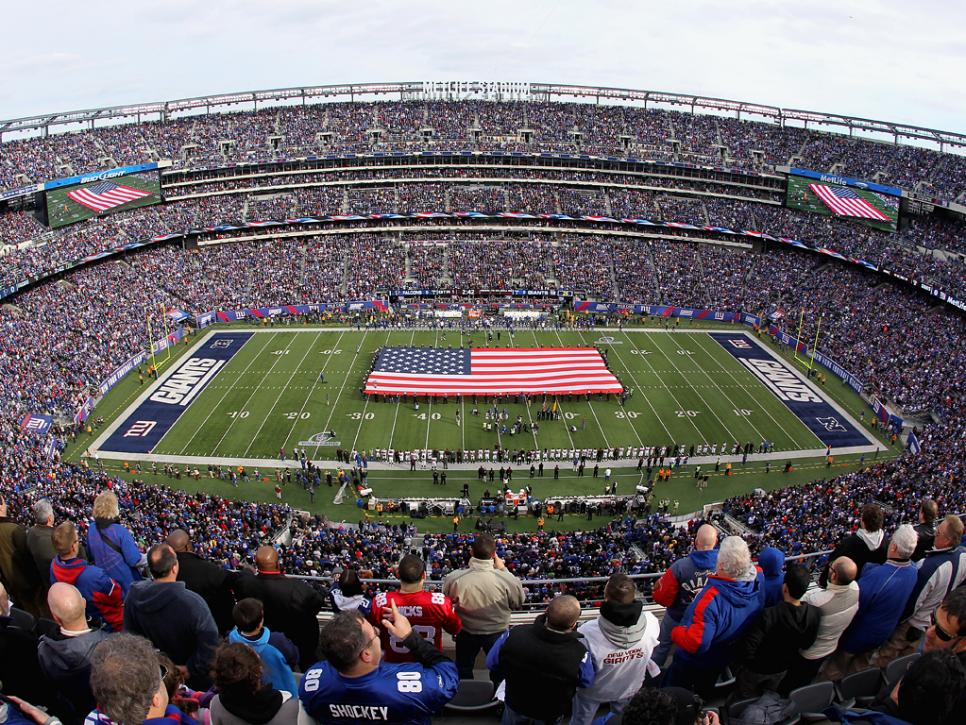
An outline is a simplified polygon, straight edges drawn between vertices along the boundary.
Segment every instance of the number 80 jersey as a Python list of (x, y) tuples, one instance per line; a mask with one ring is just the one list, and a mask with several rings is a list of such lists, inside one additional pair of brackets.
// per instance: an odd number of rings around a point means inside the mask
[(385, 610), (391, 610), (391, 603), (394, 602), (399, 612), (407, 617), (416, 633), (433, 644), (436, 649), (442, 651), (442, 634), (444, 630), (453, 636), (462, 629), (461, 620), (454, 610), (450, 598), (439, 592), (420, 591), (409, 593), (395, 591), (378, 593), (373, 601), (368, 620), (380, 631), (384, 661), (392, 663), (411, 662), (416, 660), (406, 647), (394, 637), (388, 634), (380, 624)]

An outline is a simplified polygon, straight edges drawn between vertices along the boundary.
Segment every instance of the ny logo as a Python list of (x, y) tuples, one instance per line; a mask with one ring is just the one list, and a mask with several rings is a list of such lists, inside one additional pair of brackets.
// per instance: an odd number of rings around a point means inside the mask
[(228, 348), (233, 344), (233, 340), (229, 338), (223, 338), (214, 341), (211, 345), (211, 349), (224, 349)]
[(150, 433), (157, 424), (157, 421), (139, 420), (133, 423), (123, 435), (123, 437), (145, 437), (150, 434)]

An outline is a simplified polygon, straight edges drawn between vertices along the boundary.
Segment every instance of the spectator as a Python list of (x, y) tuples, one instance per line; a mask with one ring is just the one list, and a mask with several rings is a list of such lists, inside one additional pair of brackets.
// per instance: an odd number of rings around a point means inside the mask
[[(41, 580), (45, 587), (49, 586), (51, 563), (56, 555), (52, 539), (54, 528), (54, 518), (53, 507), (48, 499), (44, 498), (37, 501), (33, 506), (32, 511), (35, 523), (26, 533), (28, 547), (33, 557)], [(78, 553), (79, 557), (86, 560), (86, 551), (81, 543)]]
[(468, 567), (450, 573), (443, 581), (443, 593), (451, 599), (462, 622), (462, 628), (456, 638), (456, 659), (460, 679), (472, 679), (475, 660), (480, 650), (488, 654), (493, 645), (508, 630), (511, 610), (522, 607), (525, 593), (520, 582), (514, 575), (507, 571), (503, 560), (497, 556), (494, 539), (487, 534), (478, 534), (471, 543), (471, 556)]
[(926, 632), (923, 647), (924, 651), (930, 651), (938, 649), (951, 649), (966, 663), (966, 588), (960, 586), (947, 595), (932, 617), (930, 626)]
[(505, 707), (502, 721), (504, 725), (510, 725), (535, 722), (554, 723), (560, 721), (569, 709), (577, 688), (588, 688), (593, 685), (596, 673), (594, 659), (574, 631), (581, 612), (578, 600), (570, 595), (561, 595), (551, 601), (545, 613), (539, 616), (533, 624), (514, 627), (502, 636), (490, 649), (487, 655), (487, 665), (499, 680), (505, 680)]
[(770, 607), (784, 600), (783, 590), (784, 592), (785, 574), (784, 568), (785, 562), (785, 554), (780, 550), (770, 545), (762, 549), (758, 557), (758, 565), (761, 569), (764, 577), (765, 606)]
[(838, 651), (826, 664), (824, 675), (829, 679), (836, 680), (847, 674), (869, 668), (872, 653), (888, 639), (898, 624), (917, 579), (917, 569), (910, 559), (917, 542), (916, 531), (912, 526), (905, 524), (898, 527), (892, 537), (888, 550), (886, 563), (881, 565), (872, 563), (866, 565), (857, 582), (860, 590), (858, 611), (840, 640)]
[(966, 550), (960, 544), (963, 535), (964, 527), (958, 516), (948, 514), (936, 528), (935, 545), (918, 564), (917, 578), (910, 594), (900, 623), (886, 644), (881, 648), (878, 659), (879, 666), (886, 666), (889, 662), (914, 650), (928, 627), (931, 617), (948, 592), (958, 586), (966, 577)]
[(235, 603), (231, 592), (231, 588), (238, 575), (201, 557), (192, 550), (192, 543), (187, 533), (182, 529), (176, 529), (167, 536), (167, 543), (176, 553), (178, 560), (178, 581), (183, 581), (187, 589), (196, 593), (204, 599), (215, 621), (220, 634), (226, 634), (233, 625), (232, 613)]
[(135, 723), (149, 723), (153, 725), (197, 725), (193, 719), (169, 703), (164, 680), (166, 673), (161, 667), (154, 649), (148, 640), (124, 632), (112, 636), (99, 644), (92, 652), (90, 683), (97, 706), (86, 718), (85, 725), (131, 725)]
[(647, 673), (657, 677), (660, 669), (651, 663), (651, 655), (658, 644), (659, 624), (655, 616), (643, 610), (643, 603), (636, 598), (637, 590), (633, 581), (625, 573), (612, 574), (605, 587), (603, 600), (597, 620), (586, 622), (577, 629), (591, 655), (597, 673), (592, 687), (578, 689), (573, 701), (571, 723), (575, 725), (590, 724), (594, 719), (601, 704), (608, 703), (611, 714), (620, 712), (641, 686)]
[(248, 575), (240, 577), (236, 585), (236, 594), (239, 598), (253, 597), (263, 602), (266, 625), (274, 632), (284, 633), (299, 649), (299, 664), (303, 669), (309, 666), (314, 660), (319, 640), (319, 628), (317, 616), (324, 603), (322, 596), (305, 582), (287, 577), (280, 570), (278, 551), (272, 546), (262, 546), (257, 549), (255, 560), (257, 571), (255, 576)]
[(297, 693), (297, 683), (292, 670), (298, 664), (298, 651), (294, 644), (283, 634), (271, 631), (264, 626), (264, 609), (261, 601), (253, 598), (245, 598), (236, 604), (233, 611), (233, 616), (236, 626), (228, 635), (228, 642), (245, 644), (252, 648), (263, 661), (266, 681), (277, 690), (289, 692), (293, 695)]
[(178, 561), (175, 552), (166, 544), (157, 544), (148, 551), (148, 566), (154, 581), (138, 581), (132, 588), (124, 603), (124, 625), (126, 631), (147, 637), (157, 648), (166, 654), (177, 664), (189, 686), (195, 689), (206, 689), (210, 684), (209, 672), (214, 651), (219, 639), (216, 625), (203, 599), (197, 594), (188, 590), (183, 582), (177, 581)]
[(802, 601), (818, 608), (821, 614), (819, 629), (815, 641), (810, 647), (799, 649), (797, 658), (779, 687), (779, 691), (784, 695), (796, 688), (811, 683), (819, 671), (826, 658), (834, 652), (842, 634), (848, 627), (858, 610), (859, 604), (859, 586), (855, 580), (857, 573), (855, 563), (847, 557), (840, 557), (833, 560), (828, 568), (829, 580), (827, 586), (809, 591), (802, 597)]
[(705, 711), (700, 697), (686, 689), (677, 687), (660, 688), (642, 687), (629, 702), (621, 713), (611, 713), (595, 721), (599, 725), (642, 725), (719, 725), (720, 721), (718, 714), (713, 710)]
[(748, 544), (739, 536), (728, 536), (722, 542), (718, 554), (715, 574), (709, 577), (707, 584), (687, 608), (680, 625), (672, 629), (672, 639), (679, 649), (665, 678), (664, 686), (684, 686), (705, 697), (712, 692), (718, 676), (731, 657), (733, 645), (762, 609), (764, 601), (763, 580), (761, 573), (752, 563)]
[(658, 582), (653, 591), (653, 600), (666, 608), (661, 624), (660, 644), (653, 654), (652, 658), (656, 665), (662, 668), (673, 645), (670, 632), (679, 625), (686, 610), (698, 592), (704, 588), (708, 579), (715, 572), (718, 553), (715, 548), (718, 540), (717, 528), (709, 524), (704, 524), (698, 530), (695, 538), (694, 549), (685, 557), (674, 562), (667, 570)]
[(254, 651), (238, 641), (221, 645), (216, 651), (213, 668), (213, 678), (218, 693), (210, 702), (211, 725), (279, 725), (295, 723), (299, 718), (300, 702), (288, 688), (281, 690), (265, 679), (264, 660)]
[[(443, 630), (456, 637), (462, 626), (462, 622), (454, 610), (451, 600), (440, 592), (428, 592), (422, 587), (426, 578), (424, 561), (413, 554), (407, 554), (400, 560), (397, 571), (401, 586), (397, 592), (381, 592), (375, 597), (369, 619), (373, 626), (378, 626), (380, 619), (386, 610), (390, 609), (390, 603), (394, 603), (399, 611), (409, 620), (417, 634), (431, 641), (436, 648), (442, 651), (442, 636)], [(391, 636), (386, 629), (380, 632), (385, 662), (405, 662), (414, 661), (411, 652)]]
[(68, 704), (76, 719), (81, 719), (96, 705), (90, 686), (90, 664), (92, 653), (95, 647), (110, 636), (104, 629), (90, 629), (86, 617), (86, 602), (80, 591), (70, 584), (58, 582), (51, 585), (48, 594), (48, 605), (54, 621), (59, 625), (59, 636), (41, 635), (38, 647), (38, 657), (41, 668), (49, 682), (58, 690), (61, 700)]
[(929, 550), (933, 548), (936, 531), (936, 520), (938, 516), (938, 506), (935, 500), (926, 498), (921, 501), (918, 513), (918, 524), (914, 527), (918, 537), (916, 549), (911, 558), (917, 562), (921, 560)]
[[(867, 504), (862, 507), (860, 518), (860, 528), (854, 533), (844, 538), (835, 548), (830, 557), (830, 562), (842, 557), (847, 557), (853, 561), (859, 573), (867, 562), (882, 564), (886, 559), (888, 543), (885, 538), (883, 528), (883, 512), (880, 506), (873, 504)], [(829, 569), (827, 565), (819, 580), (820, 587), (825, 587), (828, 581)]]
[(305, 711), (318, 722), (327, 725), (350, 721), (379, 720), (394, 723), (430, 724), (431, 720), (456, 693), (459, 681), (455, 665), (431, 644), (414, 632), (406, 617), (392, 604), (382, 623), (392, 636), (409, 648), (416, 659), (416, 663), (382, 664), (380, 638), (374, 627), (357, 610), (338, 613), (321, 629), (320, 652), (327, 660), (315, 664), (306, 672), (301, 682), (299, 696)]
[(876, 699), (873, 709), (896, 717), (912, 725), (958, 725), (966, 714), (963, 697), (966, 687), (966, 668), (960, 658), (948, 650), (933, 650), (925, 653), (911, 664), (902, 678), (885, 698)]
[(356, 570), (350, 567), (345, 567), (340, 573), (337, 585), (333, 586), (330, 592), (330, 602), (334, 613), (357, 609), (365, 616), (368, 616), (371, 611), (372, 601), (364, 594), (362, 582)]
[(88, 604), (90, 616), (99, 624), (102, 620), (116, 632), (121, 631), (124, 623), (123, 600), (120, 586), (99, 567), (91, 564), (78, 557), (79, 538), (73, 522), (65, 521), (54, 529), (52, 540), (57, 555), (50, 565), (50, 583), (61, 582), (73, 585), (79, 590)]
[(4, 584), (10, 598), (16, 606), (38, 616), (43, 615), (43, 605), (36, 600), (41, 589), (40, 578), (35, 568), (31, 554), (27, 545), (26, 530), (8, 515), (8, 505), (4, 497), (0, 494), (0, 583)]
[(810, 647), (815, 641), (819, 629), (820, 613), (816, 607), (801, 601), (811, 581), (808, 570), (800, 564), (790, 564), (787, 568), (782, 586), (782, 601), (765, 609), (759, 617), (750, 625), (738, 648), (735, 696), (741, 698), (758, 697), (766, 690), (775, 690), (794, 661), (798, 651)]
[(119, 523), (119, 512), (118, 499), (114, 491), (106, 490), (96, 496), (93, 506), (93, 521), (88, 530), (88, 545), (94, 563), (120, 584), (125, 598), (133, 583), (142, 579), (138, 569), (145, 566), (145, 557), (138, 549), (129, 531)]

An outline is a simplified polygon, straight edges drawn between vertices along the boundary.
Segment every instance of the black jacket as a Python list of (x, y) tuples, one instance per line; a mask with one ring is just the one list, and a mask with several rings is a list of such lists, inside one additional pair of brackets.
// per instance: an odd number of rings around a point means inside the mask
[[(870, 548), (865, 539), (857, 532), (842, 539), (829, 558), (829, 563), (842, 556), (846, 556), (854, 561), (857, 567), (857, 578), (866, 563), (873, 563), (882, 564), (886, 562), (889, 543), (889, 538), (883, 535), (877, 548)], [(823, 588), (827, 587), (828, 581), (828, 564), (819, 578), (819, 585)]]
[(211, 684), (209, 671), (212, 664), (214, 651), (219, 642), (217, 627), (205, 602), (199, 595), (186, 589), (183, 582), (161, 582), (144, 580), (134, 584), (128, 594), (124, 604), (124, 630), (146, 637), (159, 649), (169, 656), (175, 664), (186, 666), (189, 672), (188, 685), (194, 689), (207, 689)]
[(577, 687), (588, 687), (593, 682), (594, 674), (593, 660), (577, 632), (561, 633), (549, 630), (545, 625), (546, 615), (540, 615), (534, 624), (515, 627), (495, 644), (486, 660), (497, 675), (506, 678), (506, 705), (519, 715), (546, 722), (553, 722), (568, 712)]
[(231, 589), (234, 581), (239, 575), (202, 558), (193, 552), (177, 552), (179, 567), (178, 581), (183, 581), (187, 589), (196, 593), (204, 599), (210, 610), (220, 634), (224, 635), (234, 627), (232, 612), (235, 602)]
[(923, 523), (917, 524), (914, 528), (918, 536), (917, 545), (911, 557), (911, 561), (918, 561), (924, 558), (926, 553), (932, 549), (934, 545), (936, 529), (935, 522), (930, 523)]
[(819, 608), (803, 602), (798, 607), (783, 601), (771, 607), (766, 608), (750, 627), (742, 639), (738, 651), (738, 663), (752, 672), (760, 674), (774, 674), (787, 670), (793, 661), (798, 658), (798, 651), (810, 647), (816, 639), (821, 617)]
[(317, 615), (326, 602), (321, 594), (305, 582), (277, 573), (260, 571), (257, 575), (243, 574), (235, 581), (234, 590), (237, 600), (251, 596), (264, 602), (265, 624), (270, 630), (281, 632), (288, 636), (299, 650), (299, 663), (304, 671), (315, 662), (319, 638), (319, 624)]

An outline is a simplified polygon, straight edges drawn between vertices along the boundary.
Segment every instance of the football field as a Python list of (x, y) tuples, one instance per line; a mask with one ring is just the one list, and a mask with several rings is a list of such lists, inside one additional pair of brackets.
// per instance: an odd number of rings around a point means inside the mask
[[(312, 460), (334, 459), (336, 448), (361, 451), (435, 449), (569, 449), (715, 444), (720, 451), (723, 445), (769, 442), (774, 451), (824, 453), (826, 444), (854, 452), (874, 442), (846, 411), (742, 328), (703, 332), (669, 332), (653, 330), (518, 330), (512, 336), (504, 329), (489, 343), (483, 331), (461, 335), (459, 330), (363, 330), (282, 326), (257, 329), (227, 328), (210, 332), (139, 396), (99, 437), (93, 447), (106, 458), (182, 462), (253, 462), (280, 465), (280, 449), (290, 458), (293, 447), (303, 449)], [(616, 396), (504, 398), (495, 405), (509, 427), (519, 419), (530, 429), (514, 435), (484, 428), (486, 409), (494, 404), (482, 398), (421, 400), (419, 404), (373, 400), (360, 393), (375, 355), (382, 347), (465, 347), (597, 347), (607, 351), (609, 368), (632, 394), (622, 405)], [(539, 411), (557, 406), (555, 419), (540, 419)]]

